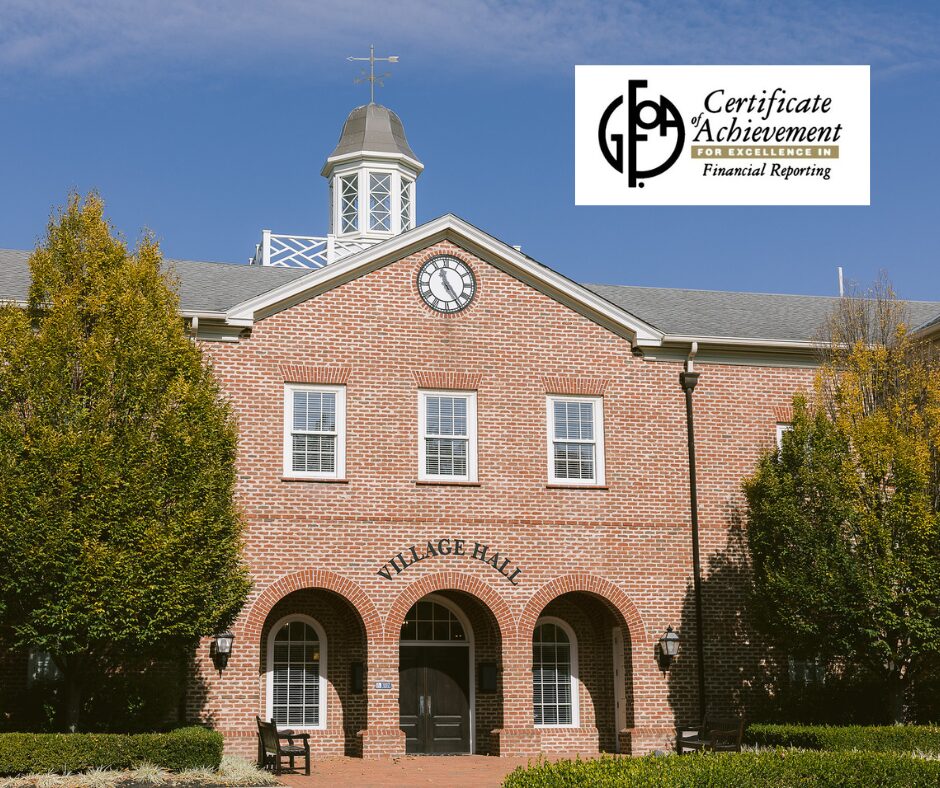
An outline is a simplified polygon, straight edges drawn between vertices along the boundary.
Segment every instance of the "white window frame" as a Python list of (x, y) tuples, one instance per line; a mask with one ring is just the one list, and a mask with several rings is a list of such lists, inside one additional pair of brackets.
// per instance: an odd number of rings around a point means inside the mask
[[(337, 174), (338, 187), (335, 191), (337, 224), (335, 230), (340, 235), (348, 235), (359, 232), (362, 225), (362, 194), (360, 173), (356, 171)], [(352, 210), (349, 216), (355, 217), (350, 228), (346, 228), (345, 219), (347, 215), (344, 210), (344, 200), (345, 194), (344, 181), (348, 182), (353, 186), (355, 196), (354, 201), (351, 205)]]
[[(399, 176), (399, 202), (398, 215), (400, 228), (400, 232), (404, 232), (414, 227), (413, 185), (414, 181), (404, 176)], [(408, 215), (406, 222), (405, 209), (405, 204), (407, 204)]]
[[(366, 207), (366, 232), (372, 234), (391, 234), (395, 232), (395, 213), (394, 196), (395, 190), (399, 183), (394, 172), (387, 170), (376, 170), (370, 169), (365, 174), (368, 198)], [(373, 226), (373, 216), (375, 212), (373, 208), (373, 178), (380, 178), (387, 177), (388, 181), (388, 191), (386, 196), (388, 201), (388, 227), (384, 229)]]
[(776, 444), (778, 451), (782, 451), (783, 445), (783, 436), (785, 433), (793, 430), (793, 424), (789, 422), (778, 422), (776, 425)]
[[(266, 673), (266, 697), (265, 712), (267, 721), (273, 718), (274, 648), (276, 635), (283, 626), (294, 621), (300, 621), (312, 627), (318, 636), (320, 646), (318, 724), (314, 726), (306, 726), (299, 729), (306, 730), (318, 730), (327, 728), (327, 657), (328, 645), (325, 631), (318, 621), (304, 614), (292, 614), (283, 617), (277, 621), (268, 632), (265, 669)], [(287, 725), (284, 729), (298, 729), (298, 726)]]
[[(477, 391), (443, 390), (419, 390), (418, 395), (418, 477), (419, 481), (477, 482)], [(426, 399), (432, 396), (455, 397), (463, 397), (467, 399), (467, 474), (460, 476), (452, 475), (430, 474), (426, 473), (426, 437), (437, 437), (427, 435), (427, 416)], [(454, 436), (440, 436), (446, 438)]]
[[(550, 484), (568, 486), (602, 486), (606, 485), (605, 466), (603, 397), (588, 396), (550, 395), (546, 397), (546, 431), (547, 441), (546, 450), (548, 478)], [(554, 403), (559, 402), (588, 402), (593, 405), (594, 421), (594, 437), (593, 444), (595, 448), (594, 479), (574, 479), (556, 477), (554, 462), (555, 425), (554, 420)], [(588, 443), (588, 441), (557, 441), (561, 442), (581, 442)]]
[[(551, 616), (540, 617), (536, 622), (535, 629), (544, 624), (554, 624), (564, 631), (569, 638), (570, 660), (571, 706), (572, 719), (571, 723), (539, 724), (534, 724), (535, 712), (535, 705), (533, 700), (532, 715), (533, 723), (535, 728), (571, 728), (580, 726), (579, 703), (579, 689), (580, 683), (578, 677), (578, 640), (571, 626), (562, 619)], [(531, 682), (530, 691), (534, 690), (534, 670), (535, 664), (533, 659), (533, 672)], [(534, 642), (530, 638), (530, 649)]]
[[(344, 479), (346, 471), (346, 386), (301, 384), (285, 384), (284, 394), (283, 441), (283, 476), (294, 478), (331, 479)], [(335, 394), (336, 410), (336, 450), (335, 467), (334, 472), (294, 471), (292, 460), (293, 402), (295, 392), (330, 393)]]

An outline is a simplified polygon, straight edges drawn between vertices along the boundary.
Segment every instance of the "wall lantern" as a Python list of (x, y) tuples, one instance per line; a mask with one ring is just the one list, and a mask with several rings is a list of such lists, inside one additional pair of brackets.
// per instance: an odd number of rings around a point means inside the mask
[(226, 666), (230, 656), (234, 639), (234, 634), (229, 630), (215, 635), (212, 646), (212, 654), (213, 660), (218, 670), (223, 670)]
[(678, 651), (680, 638), (670, 625), (659, 641), (659, 662), (661, 670), (665, 673), (669, 668)]

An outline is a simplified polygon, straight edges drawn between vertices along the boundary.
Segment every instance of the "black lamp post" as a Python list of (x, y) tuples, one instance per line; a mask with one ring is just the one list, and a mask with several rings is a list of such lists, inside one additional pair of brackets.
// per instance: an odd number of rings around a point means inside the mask
[(672, 660), (677, 656), (680, 638), (670, 625), (659, 641), (659, 660), (660, 668), (664, 673), (669, 670)]
[(223, 670), (227, 665), (231, 652), (234, 639), (234, 634), (229, 630), (215, 635), (212, 647), (212, 654), (213, 660), (218, 670)]
[(684, 371), (680, 372), (680, 383), (685, 393), (687, 420), (692, 540), (693, 573), (696, 620), (696, 642), (698, 677), (699, 719), (704, 721), (707, 707), (705, 681), (704, 644), (699, 537), (698, 509), (697, 504), (697, 485), (692, 395), (699, 378), (699, 373), (693, 371), (693, 359), (697, 352), (697, 343), (693, 343), (691, 352)]

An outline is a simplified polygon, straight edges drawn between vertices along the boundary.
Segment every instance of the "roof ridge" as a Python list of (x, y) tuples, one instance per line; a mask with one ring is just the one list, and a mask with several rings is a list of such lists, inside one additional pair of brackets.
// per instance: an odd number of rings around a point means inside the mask
[[(759, 291), (735, 290), (721, 290), (702, 288), (690, 288), (599, 283), (580, 283), (585, 287), (614, 287), (639, 290), (699, 293), (711, 293), (727, 295), (742, 295), (765, 296), (788, 298), (807, 298), (823, 300), (837, 300), (841, 297), (837, 295), (829, 296), (813, 294), (775, 293)], [(927, 300), (898, 298), (902, 302), (912, 304), (922, 304), (934, 306), (940, 306), (940, 300)]]

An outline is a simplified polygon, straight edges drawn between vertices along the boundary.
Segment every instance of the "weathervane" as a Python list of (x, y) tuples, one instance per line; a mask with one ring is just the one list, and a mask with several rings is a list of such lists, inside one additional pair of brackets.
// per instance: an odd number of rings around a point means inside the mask
[(364, 57), (348, 57), (347, 61), (368, 61), (370, 65), (369, 73), (367, 75), (364, 70), (360, 76), (353, 81), (358, 84), (367, 80), (370, 84), (370, 103), (374, 105), (374, 89), (377, 81), (380, 87), (384, 86), (383, 78), (391, 76), (391, 72), (375, 75), (375, 62), (381, 62), (396, 63), (400, 60), (398, 56), (380, 57), (375, 57), (374, 52), (374, 45), (370, 45), (370, 55), (368, 58)]

